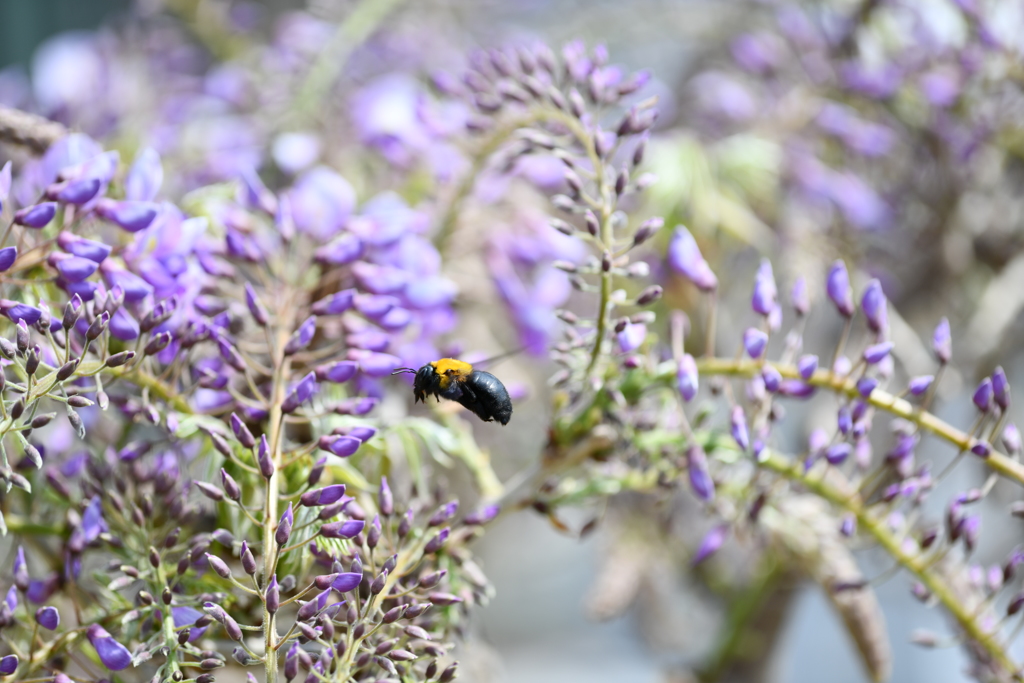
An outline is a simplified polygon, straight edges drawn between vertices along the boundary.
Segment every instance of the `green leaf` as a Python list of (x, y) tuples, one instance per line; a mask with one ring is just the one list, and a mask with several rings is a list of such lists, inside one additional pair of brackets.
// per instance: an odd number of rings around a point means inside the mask
[(328, 466), (331, 470), (333, 475), (341, 482), (348, 486), (357, 488), (364, 491), (373, 491), (377, 488), (371, 484), (348, 460), (344, 459), (333, 458), (328, 461)]
[(175, 432), (175, 437), (181, 439), (185, 439), (195, 435), (199, 430), (216, 432), (220, 434), (226, 434), (225, 426), (222, 420), (213, 416), (199, 414), (195, 414), (184, 418), (179, 423), (178, 427)]

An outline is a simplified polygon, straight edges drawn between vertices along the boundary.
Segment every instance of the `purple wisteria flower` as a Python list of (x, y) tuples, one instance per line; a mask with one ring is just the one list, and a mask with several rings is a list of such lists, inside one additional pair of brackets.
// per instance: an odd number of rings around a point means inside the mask
[(950, 325), (948, 319), (943, 317), (936, 327), (933, 336), (932, 348), (940, 362), (944, 364), (948, 363), (951, 358), (951, 338)]
[(1004, 370), (1001, 366), (997, 366), (993, 371), (991, 378), (992, 383), (994, 400), (1001, 410), (1005, 412), (1008, 408), (1010, 403), (1010, 386)]
[(316, 379), (316, 375), (313, 371), (306, 375), (295, 385), (287, 396), (283, 404), (282, 409), (286, 412), (292, 412), (296, 410), (304, 403), (310, 399), (317, 390)]
[(491, 504), (471, 513), (467, 514), (463, 521), (464, 524), (473, 526), (486, 524), (496, 518), (500, 512), (500, 506), (495, 504)]
[(818, 367), (818, 357), (815, 355), (810, 354), (799, 357), (797, 364), (797, 368), (800, 375), (804, 380), (809, 380), (814, 374)]
[(863, 358), (866, 363), (870, 365), (878, 364), (888, 357), (890, 353), (895, 346), (893, 342), (882, 342), (870, 346), (866, 348), (863, 354)]
[(984, 413), (989, 411), (992, 405), (993, 391), (993, 384), (991, 378), (987, 377), (980, 382), (973, 395), (972, 399), (978, 410)]
[(861, 307), (870, 328), (876, 333), (882, 334), (886, 332), (888, 328), (887, 301), (880, 283), (877, 279), (872, 279), (867, 285), (861, 299)]
[(341, 435), (327, 435), (320, 437), (319, 444), (320, 448), (340, 457), (347, 457), (355, 453), (362, 444), (361, 440), (353, 436)]
[(355, 207), (356, 197), (352, 186), (342, 177), (334, 171), (321, 165), (306, 172), (299, 177), (289, 193), (292, 218), (297, 229), (310, 235), (319, 241), (325, 242), (334, 236), (343, 226)]
[(749, 328), (744, 332), (743, 341), (744, 347), (751, 358), (756, 359), (760, 358), (766, 350), (768, 339), (768, 335), (764, 332), (755, 328)]
[(345, 521), (331, 522), (320, 526), (320, 534), (326, 538), (351, 538), (355, 536), (363, 530), (366, 523), (362, 520), (347, 520)]
[(1015, 454), (1019, 454), (1024, 448), (1021, 435), (1017, 427), (1012, 423), (1008, 423), (1002, 433), (1002, 440), (1008, 452)]
[(669, 245), (667, 256), (669, 266), (692, 281), (697, 287), (704, 291), (714, 291), (718, 285), (717, 278), (702, 255), (693, 235), (682, 225), (676, 227)]
[(19, 658), (15, 655), (8, 655), (0, 658), (0, 676), (8, 676), (15, 673), (17, 671), (19, 664)]
[(300, 501), (303, 506), (311, 507), (316, 506), (325, 506), (330, 505), (342, 499), (346, 489), (345, 485), (341, 484), (339, 485), (333, 485), (308, 491), (302, 495)]
[(122, 644), (115, 640), (111, 634), (98, 624), (92, 624), (87, 628), (86, 635), (96, 652), (103, 666), (111, 671), (120, 671), (128, 667), (132, 662), (131, 654)]
[(763, 259), (756, 274), (752, 299), (752, 309), (761, 316), (768, 316), (775, 309), (777, 301), (777, 289), (771, 264), (768, 259)]
[(9, 270), (17, 260), (18, 256), (18, 250), (15, 246), (0, 248), (0, 272)]
[(792, 305), (794, 309), (799, 316), (804, 316), (809, 312), (810, 306), (810, 302), (809, 293), (806, 280), (803, 276), (799, 276), (794, 282), (791, 290), (790, 299)]
[(847, 268), (843, 261), (837, 260), (831, 265), (827, 278), (827, 293), (841, 315), (847, 318), (851, 317), (854, 311), (852, 296)]
[(30, 228), (39, 229), (44, 227), (52, 221), (56, 213), (58, 206), (56, 202), (46, 202), (32, 206), (27, 207), (16, 212), (14, 218), (14, 223)]
[(41, 319), (43, 313), (40, 309), (30, 305), (5, 299), (0, 299), (0, 313), (1, 313), (16, 323), (23, 322), (27, 325), (33, 325)]
[(684, 354), (680, 360), (677, 371), (677, 385), (680, 393), (685, 401), (689, 402), (695, 397), (699, 387), (699, 377), (695, 359), (689, 354)]
[(749, 448), (750, 444), (749, 434), (746, 421), (746, 417), (742, 407), (736, 404), (731, 410), (730, 428), (732, 436), (741, 450), (745, 451)]
[(715, 486), (709, 471), (705, 452), (699, 445), (693, 444), (686, 450), (686, 457), (691, 488), (698, 498), (706, 502), (713, 500), (715, 495)]
[(41, 627), (51, 631), (56, 629), (59, 625), (60, 621), (60, 617), (56, 608), (51, 606), (45, 606), (37, 610), (35, 616), (36, 621)]
[(624, 353), (628, 353), (637, 349), (642, 345), (647, 335), (647, 329), (646, 325), (638, 323), (639, 324), (627, 324), (622, 331), (617, 334), (617, 339), (619, 350)]
[(705, 561), (720, 549), (724, 543), (728, 535), (729, 529), (728, 525), (718, 525), (713, 528), (703, 537), (693, 558), (691, 564), (695, 566)]
[(150, 202), (155, 199), (162, 185), (164, 177), (164, 172), (160, 155), (153, 149), (148, 147), (139, 151), (128, 171), (124, 183), (126, 199), (131, 201)]

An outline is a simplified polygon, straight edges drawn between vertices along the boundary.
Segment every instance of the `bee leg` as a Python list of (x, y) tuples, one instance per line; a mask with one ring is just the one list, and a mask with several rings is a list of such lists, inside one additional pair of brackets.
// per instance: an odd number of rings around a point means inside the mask
[(470, 410), (482, 420), (486, 422), (493, 421), (493, 417), (489, 415), (482, 405), (473, 389), (466, 383), (462, 383), (460, 387), (464, 395), (459, 401), (464, 407)]

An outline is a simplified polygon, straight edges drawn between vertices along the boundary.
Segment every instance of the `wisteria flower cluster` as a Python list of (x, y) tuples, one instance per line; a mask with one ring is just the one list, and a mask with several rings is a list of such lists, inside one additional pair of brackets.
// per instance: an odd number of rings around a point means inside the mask
[[(852, 549), (875, 546), (911, 579), (910, 592), (950, 616), (951, 634), (915, 633), (920, 645), (963, 644), (978, 681), (1019, 680), (1022, 669), (1012, 650), (1023, 604), (1019, 548), (988, 568), (974, 563), (986, 504), (1001, 479), (1024, 484), (1007, 374), (998, 367), (972, 393), (977, 419), (963, 432), (930, 412), (953, 358), (952, 328), (945, 317), (935, 322), (932, 373), (902, 376), (884, 281), (861, 276), (842, 259), (781, 287), (770, 259), (725, 277), (698, 234), (650, 214), (643, 193), (657, 181), (644, 164), (657, 145), (658, 99), (648, 94), (649, 75), (612, 64), (606, 49), (572, 41), (558, 52), (534, 42), (472, 52), (462, 70), (434, 73), (432, 89), (393, 74), (361, 89), (345, 113), (359, 137), (346, 164), (322, 157), (317, 134), (282, 131), (334, 87), (329, 59), (341, 56), (322, 24), (299, 14), (281, 25), (309, 42), (280, 41), (256, 51), (282, 71), (310, 74), (296, 93), (278, 84), (260, 96), (287, 123), (251, 115), (243, 154), (188, 157), (163, 118), (153, 146), (134, 148), (61, 129), (39, 157), (24, 155), (0, 169), (0, 366), (0, 524), (11, 545), (0, 605), (0, 677), (29, 682), (162, 681), (212, 683), (223, 668), (252, 680), (451, 682), (458, 674), (457, 649), (493, 592), (471, 545), (500, 514), (531, 509), (565, 532), (587, 534), (623, 501), (684, 510), (707, 532), (680, 542), (668, 527), (642, 518), (659, 544), (684, 548), (689, 571), (745, 595), (716, 655), (702, 665), (702, 680), (722, 680), (736, 661), (768, 657), (743, 650), (752, 604), (793, 574), (818, 582), (839, 611), (872, 679), (886, 679), (891, 657), (878, 604)], [(392, 373), (459, 353), (463, 300), (455, 275), (473, 257), (488, 268), (498, 317), (515, 329), (522, 350), (552, 361), (551, 396), (543, 450), (523, 474), (502, 483), (470, 427), (481, 423), (450, 401), (414, 408), (409, 385)], [(245, 112), (250, 72), (235, 64), (205, 72), (205, 93)], [(819, 405), (830, 418), (794, 449), (786, 431), (787, 405)], [(865, 155), (889, 138), (865, 122), (841, 129), (829, 130)], [(775, 73), (762, 37), (736, 43), (737, 60), (755, 73)], [(488, 203), (513, 216), (510, 229), (475, 228), (462, 217)], [(812, 315), (832, 326), (836, 344), (817, 349), (806, 327)], [(748, 560), (733, 573), (707, 571), (733, 546)], [(965, 460), (990, 472), (981, 486), (959, 486)], [(198, 68), (185, 51), (159, 67), (178, 76)], [(944, 481), (958, 488), (936, 519), (931, 497)], [(594, 513), (578, 531), (559, 512), (570, 504)], [(172, 80), (197, 112), (203, 99), (185, 77)], [(447, 475), (461, 467), (472, 486), (460, 490)], [(940, 468), (935, 445), (952, 446), (955, 455)], [(90, 112), (64, 111), (64, 120), (96, 121)], [(739, 309), (730, 297), (750, 288)], [(355, 40), (347, 22), (338, 39)]]

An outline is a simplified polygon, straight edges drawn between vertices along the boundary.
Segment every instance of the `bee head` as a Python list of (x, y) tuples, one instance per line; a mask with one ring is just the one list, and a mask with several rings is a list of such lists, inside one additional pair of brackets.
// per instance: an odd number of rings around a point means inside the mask
[(426, 364), (418, 370), (411, 368), (400, 368), (394, 371), (391, 375), (404, 374), (415, 374), (413, 385), (413, 391), (416, 402), (424, 401), (429, 394), (436, 394), (440, 389), (441, 381), (441, 377), (435, 370), (433, 364)]

